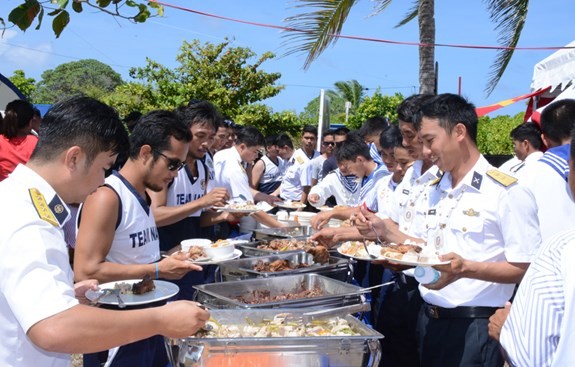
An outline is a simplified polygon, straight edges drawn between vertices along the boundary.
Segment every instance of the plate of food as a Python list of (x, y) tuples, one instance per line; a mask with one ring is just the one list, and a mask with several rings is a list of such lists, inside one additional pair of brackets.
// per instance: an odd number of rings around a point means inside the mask
[(179, 287), (172, 283), (160, 280), (153, 280), (148, 276), (143, 279), (137, 279), (125, 280), (100, 284), (98, 291), (90, 290), (86, 291), (86, 296), (90, 301), (102, 304), (115, 305), (119, 305), (118, 296), (110, 290), (119, 290), (120, 296), (123, 302), (126, 306), (139, 305), (155, 302), (167, 299), (175, 295), (179, 292)]
[(263, 210), (259, 205), (257, 205), (250, 201), (240, 202), (242, 203), (235, 202), (231, 202), (223, 206), (212, 206), (211, 209), (233, 213), (254, 213)]
[(370, 241), (367, 242), (367, 247), (370, 254), (377, 256), (377, 259), (370, 258), (367, 253), (361, 241), (349, 241), (344, 243), (337, 249), (341, 254), (358, 259), (367, 261), (380, 260), (385, 260), (399, 264), (411, 266), (430, 266), (447, 264), (451, 261), (440, 261), (437, 253), (425, 249), (421, 246), (413, 243), (397, 244), (388, 244), (378, 245)]
[(218, 257), (213, 257), (207, 260), (199, 261), (191, 261), (190, 259), (190, 262), (200, 265), (212, 265), (221, 263), (221, 262), (233, 260), (238, 258), (242, 256), (242, 251), (238, 249), (234, 249), (232, 253), (224, 256)]
[(273, 203), (277, 206), (286, 209), (301, 209), (306, 207), (306, 205), (300, 202), (287, 200), (286, 201)]

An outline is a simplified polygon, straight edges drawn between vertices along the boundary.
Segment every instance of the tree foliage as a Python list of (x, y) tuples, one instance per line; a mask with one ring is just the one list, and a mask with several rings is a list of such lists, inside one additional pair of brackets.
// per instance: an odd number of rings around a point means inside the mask
[(23, 70), (15, 70), (12, 75), (9, 79), (20, 91), (29, 100), (27, 101), (33, 102), (32, 96), (36, 89), (36, 80), (33, 78), (27, 78)]
[(295, 112), (289, 111), (273, 112), (271, 108), (262, 104), (250, 104), (242, 107), (241, 111), (234, 121), (243, 125), (249, 125), (258, 128), (265, 136), (286, 133), (293, 137), (299, 136), (305, 124), (302, 120), (298, 118)]
[(36, 86), (36, 90), (33, 94), (33, 98), (36, 103), (54, 103), (66, 97), (79, 94), (99, 99), (112, 92), (115, 88), (123, 83), (122, 77), (109, 66), (93, 59), (85, 59), (77, 61), (61, 64), (54, 69), (47, 70), (42, 73), (40, 82)]
[(477, 144), (479, 149), (483, 154), (490, 155), (511, 155), (514, 153), (513, 148), (513, 144), (510, 135), (511, 130), (522, 123), (523, 123), (524, 113), (519, 113), (512, 117), (507, 115), (491, 118), (487, 116), (480, 117), (478, 126), (477, 137)]
[(369, 118), (379, 116), (388, 118), (391, 122), (397, 119), (396, 107), (405, 99), (401, 93), (395, 93), (393, 96), (383, 95), (378, 88), (372, 96), (367, 96), (359, 106), (354, 114), (349, 118), (347, 126), (351, 129), (357, 129)]
[(184, 42), (176, 59), (180, 64), (173, 70), (147, 58), (146, 67), (132, 68), (129, 74), (139, 82), (131, 83), (119, 90), (122, 95), (112, 95), (106, 100), (118, 109), (129, 100), (138, 102), (142, 113), (151, 109), (171, 109), (188, 103), (190, 99), (207, 100), (217, 105), (224, 114), (233, 118), (238, 115), (242, 107), (277, 95), (284, 87), (274, 84), (281, 78), (281, 73), (269, 73), (261, 70), (261, 64), (274, 57), (273, 53), (267, 52), (258, 57), (251, 49), (243, 47), (230, 47), (231, 40), (217, 44), (208, 43), (202, 44), (197, 40), (190, 42)]
[[(70, 21), (70, 7), (74, 13), (82, 13), (85, 7), (96, 10), (114, 16), (130, 20), (135, 23), (145, 22), (149, 17), (157, 15), (163, 15), (163, 7), (152, 1), (128, 0), (53, 0), (49, 1), (35, 0), (25, 0), (22, 4), (11, 10), (7, 18), (9, 23), (25, 31), (37, 20), (36, 30), (40, 29), (45, 15), (52, 18), (52, 29), (56, 37), (58, 38)], [(4, 17), (0, 17), (0, 23), (4, 29), (8, 27), (5, 22)]]

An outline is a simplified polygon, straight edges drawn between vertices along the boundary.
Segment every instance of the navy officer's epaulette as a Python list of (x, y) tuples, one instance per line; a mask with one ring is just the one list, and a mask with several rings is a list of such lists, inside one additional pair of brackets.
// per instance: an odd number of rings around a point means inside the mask
[(43, 194), (37, 188), (30, 188), (29, 193), (33, 204), (40, 218), (45, 221), (56, 227), (61, 227), (65, 222), (69, 214), (68, 211), (60, 199), (56, 194), (48, 204)]
[(444, 174), (445, 173), (440, 170), (438, 170), (436, 176), (437, 174), (437, 178), (433, 180), (429, 183), (429, 186), (433, 186), (438, 184), (442, 179)]
[(506, 187), (508, 187), (514, 184), (518, 181), (515, 177), (511, 176), (496, 169), (491, 169), (486, 171), (487, 176), (488, 176), (493, 179), (493, 180)]

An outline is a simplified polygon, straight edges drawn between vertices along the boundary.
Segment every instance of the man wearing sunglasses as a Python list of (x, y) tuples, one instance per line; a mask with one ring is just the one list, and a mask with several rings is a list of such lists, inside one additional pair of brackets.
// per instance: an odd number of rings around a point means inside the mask
[(330, 129), (325, 132), (322, 137), (322, 153), (318, 156), (310, 161), (309, 164), (311, 167), (311, 185), (312, 187), (322, 180), (322, 171), (323, 165), (326, 160), (334, 155), (335, 144), (335, 131)]
[[(96, 279), (101, 283), (131, 279), (141, 279), (147, 275), (153, 278), (177, 279), (194, 270), (201, 271), (201, 267), (185, 261), (185, 257), (168, 257), (160, 260), (159, 236), (154, 214), (150, 207), (152, 201), (146, 191), (161, 191), (171, 182), (185, 164), (191, 135), (189, 130), (174, 113), (166, 111), (153, 111), (142, 117), (130, 137), (130, 154), (128, 160), (119, 172), (115, 172), (105, 180), (105, 184), (88, 196), (80, 210), (74, 262), (74, 271), (76, 280)], [(99, 353), (84, 356), (84, 367), (99, 366), (101, 362), (107, 362), (109, 366), (121, 366), (128, 365), (147, 366), (166, 365), (167, 359), (161, 336), (148, 339)]]

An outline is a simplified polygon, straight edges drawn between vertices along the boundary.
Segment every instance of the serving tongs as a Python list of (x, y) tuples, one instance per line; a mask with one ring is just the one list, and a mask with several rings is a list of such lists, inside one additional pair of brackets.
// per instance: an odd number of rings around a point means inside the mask
[(314, 320), (321, 319), (328, 317), (345, 315), (359, 312), (363, 312), (370, 311), (371, 307), (370, 303), (361, 303), (357, 304), (339, 307), (308, 312), (306, 312), (300, 315), (288, 314), (285, 321), (292, 322), (300, 322), (306, 324)]

